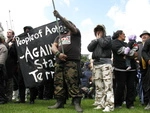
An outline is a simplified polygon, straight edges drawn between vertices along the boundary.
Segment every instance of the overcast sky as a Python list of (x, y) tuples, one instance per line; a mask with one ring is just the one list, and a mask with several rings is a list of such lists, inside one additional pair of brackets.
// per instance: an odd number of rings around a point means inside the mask
[[(106, 28), (107, 34), (108, 35), (112, 35), (114, 31), (119, 30), (119, 29), (124, 31), (126, 35), (127, 36), (131, 34), (136, 34), (138, 38), (137, 40), (140, 40), (139, 35), (144, 31), (142, 30), (146, 30), (150, 32), (150, 0), (54, 0), (55, 6), (55, 8), (59, 11), (61, 15), (72, 21), (80, 29), (82, 36), (82, 53), (89, 53), (87, 49), (87, 45), (89, 44), (91, 40), (95, 38), (94, 35), (93, 31), (94, 27), (98, 24), (104, 24)], [(0, 12), (1, 16), (0, 17), (0, 21), (5, 30), (4, 34), (6, 34), (7, 29), (12, 28), (15, 32), (17, 36), (23, 32), (23, 27), (29, 25), (33, 27), (33, 28), (55, 21), (56, 19), (53, 15), (53, 10), (54, 10), (52, 2), (52, 0), (0, 0), (1, 2)], [(11, 21), (11, 26), (10, 24)]]

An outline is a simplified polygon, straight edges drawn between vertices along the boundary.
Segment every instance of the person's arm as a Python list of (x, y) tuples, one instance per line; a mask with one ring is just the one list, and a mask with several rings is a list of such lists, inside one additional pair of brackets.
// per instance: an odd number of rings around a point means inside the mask
[(98, 44), (97, 39), (93, 39), (95, 40), (92, 40), (88, 46), (87, 47), (87, 48), (89, 52), (93, 52), (95, 49), (95, 48), (97, 45)]
[(148, 39), (145, 43), (143, 48), (142, 51), (142, 56), (146, 62), (150, 65), (150, 56), (148, 54), (150, 50), (149, 51), (150, 43), (150, 39)]
[(101, 38), (99, 38), (97, 40), (99, 45), (103, 48), (110, 48), (111, 46), (111, 37), (109, 36)]
[(53, 10), (55, 11), (53, 12), (55, 17), (60, 19), (69, 30), (73, 33), (77, 33), (78, 31), (78, 30), (74, 24), (69, 22), (69, 21), (60, 15), (57, 10)]
[(1, 59), (0, 57), (0, 63), (1, 65), (5, 65), (6, 58), (7, 58), (8, 51), (6, 47), (5, 46), (1, 46), (0, 51), (0, 55)]
[(54, 55), (55, 54), (56, 54), (57, 51), (59, 51), (57, 47), (58, 47), (58, 45), (55, 41), (52, 45), (52, 49), (51, 49)]
[[(112, 41), (112, 45), (111, 43), (112, 47), (112, 51), (116, 53), (116, 54), (120, 54), (124, 55), (125, 45), (126, 44), (121, 44), (120, 42), (116, 41), (117, 39), (113, 40)], [(123, 41), (122, 43), (124, 43)]]
[[(92, 40), (88, 46), (87, 47), (87, 48), (89, 52), (93, 52), (95, 49), (98, 43), (100, 43), (100, 41), (97, 41), (101, 39), (103, 34), (98, 31), (97, 31), (95, 35), (96, 39)], [(102, 38), (102, 40), (103, 40), (103, 39)]]
[[(135, 52), (137, 54), (138, 49), (139, 49), (138, 45), (137, 45), (133, 46), (133, 47), (129, 52), (129, 56), (135, 56)], [(136, 57), (137, 57), (137, 56), (136, 55)]]
[(58, 45), (55, 41), (52, 45), (52, 48), (51, 49), (53, 53), (54, 53), (56, 57), (63, 61), (66, 61), (67, 55), (65, 55), (65, 54), (60, 52), (57, 47), (58, 47)]

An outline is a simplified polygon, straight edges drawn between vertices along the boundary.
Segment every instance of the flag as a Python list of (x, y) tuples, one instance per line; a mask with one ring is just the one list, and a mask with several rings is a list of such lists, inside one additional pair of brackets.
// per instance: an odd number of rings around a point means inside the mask
[(27, 33), (23, 33), (15, 37), (16, 41), (16, 45), (19, 63), (23, 76), (26, 87), (34, 87), (40, 85), (41, 82), (45, 80), (51, 79), (53, 78), (54, 70), (54, 66), (55, 58), (51, 50), (51, 45), (59, 33), (58, 34), (59, 29), (63, 26), (60, 25), (58, 29), (58, 27), (56, 24), (56, 22), (52, 22), (42, 26), (35, 28), (29, 32)]

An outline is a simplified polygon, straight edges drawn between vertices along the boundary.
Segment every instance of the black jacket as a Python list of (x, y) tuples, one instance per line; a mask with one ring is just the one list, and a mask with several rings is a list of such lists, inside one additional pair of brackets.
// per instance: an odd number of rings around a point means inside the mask
[(147, 63), (149, 59), (150, 61), (150, 39), (147, 39), (142, 50), (142, 56)]
[(147, 70), (145, 76), (143, 78), (143, 84), (144, 82), (143, 87), (145, 91), (149, 91), (150, 89), (150, 65), (148, 65), (148, 61), (150, 60), (150, 39), (147, 39), (142, 50), (142, 57), (143, 57), (147, 64)]
[[(128, 44), (124, 42), (117, 39), (115, 39), (112, 41), (112, 45), (113, 59), (113, 64), (115, 68), (122, 69), (126, 69), (127, 67), (126, 66), (126, 62), (124, 53), (119, 54), (118, 51), (120, 48), (128, 46), (126, 45)], [(131, 57), (131, 61), (130, 59), (132, 69), (136, 69), (136, 60), (135, 62), (134, 58)]]
[(105, 37), (93, 40), (91, 42), (88, 46), (89, 47), (87, 47), (89, 52), (92, 52), (92, 59), (94, 59), (94, 61), (99, 60), (101, 58), (111, 58), (112, 53), (111, 52), (111, 37), (109, 36), (107, 36)]
[(6, 45), (8, 49), (8, 55), (6, 61), (6, 66), (7, 74), (8, 78), (12, 78), (13, 77), (15, 72), (16, 72), (17, 66), (17, 60), (18, 62), (17, 58), (18, 60), (17, 53), (15, 43), (16, 42), (12, 41), (11, 40), (12, 44), (11, 46)]

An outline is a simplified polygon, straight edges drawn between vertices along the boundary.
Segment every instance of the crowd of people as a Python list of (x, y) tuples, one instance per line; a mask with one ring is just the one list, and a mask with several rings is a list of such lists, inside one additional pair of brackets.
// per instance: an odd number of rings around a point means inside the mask
[[(23, 76), (20, 68), (15, 45), (15, 32), (10, 29), (7, 32), (7, 40), (4, 36), (1, 28), (0, 39), (0, 104), (4, 104), (11, 101), (15, 98), (15, 103), (25, 103), (27, 100), (27, 94), (30, 94), (30, 98), (29, 103), (34, 105), (35, 99), (43, 99), (47, 100), (55, 98), (57, 103), (47, 108), (50, 109), (64, 108), (67, 98), (72, 98), (72, 104), (77, 112), (82, 113), (81, 100), (86, 98), (90, 98), (94, 100), (93, 106), (96, 110), (100, 109), (104, 112), (109, 112), (122, 107), (123, 102), (125, 102), (128, 109), (134, 109), (134, 102), (138, 94), (139, 95), (141, 104), (145, 106), (144, 110), (150, 110), (150, 65), (150, 33), (144, 30), (140, 36), (142, 42), (136, 42), (137, 37), (134, 33), (127, 37), (129, 41), (128, 43), (125, 42), (126, 36), (123, 30), (118, 30), (114, 32), (113, 36), (107, 36), (106, 29), (104, 25), (97, 25), (93, 30), (95, 37), (87, 46), (88, 51), (92, 53), (92, 60), (87, 61), (82, 64), (81, 61), (81, 34), (79, 29), (70, 21), (60, 15), (58, 11), (53, 11), (55, 18), (59, 18), (62, 23), (63, 27), (58, 37), (56, 37), (52, 45), (52, 51), (56, 58), (55, 65), (54, 76), (54, 80), (48, 80), (43, 83), (39, 86), (30, 88), (29, 89), (25, 87)], [(33, 29), (31, 26), (25, 26), (23, 29), (25, 34), (29, 32), (29, 31)], [(141, 77), (137, 77), (140, 73)]]
[[(0, 75), (1, 79), (0, 88), (1, 92), (0, 93), (0, 104), (5, 104), (5, 103), (14, 101), (16, 103), (25, 103), (27, 100), (29, 96), (30, 98), (29, 103), (34, 105), (34, 101), (36, 98), (41, 99), (48, 100), (53, 98), (53, 92), (54, 88), (53, 84), (53, 80), (50, 80), (50, 79), (41, 83), (41, 85), (36, 87), (28, 88), (25, 85), (24, 80), (20, 67), (18, 59), (17, 52), (15, 44), (16, 43), (15, 38), (15, 32), (11, 29), (10, 28), (7, 32), (7, 38), (6, 40), (1, 30), (0, 39), (1, 48), (0, 51), (1, 51), (0, 56)], [(23, 29), (24, 33), (26, 33), (33, 29), (31, 26), (25, 26)]]

